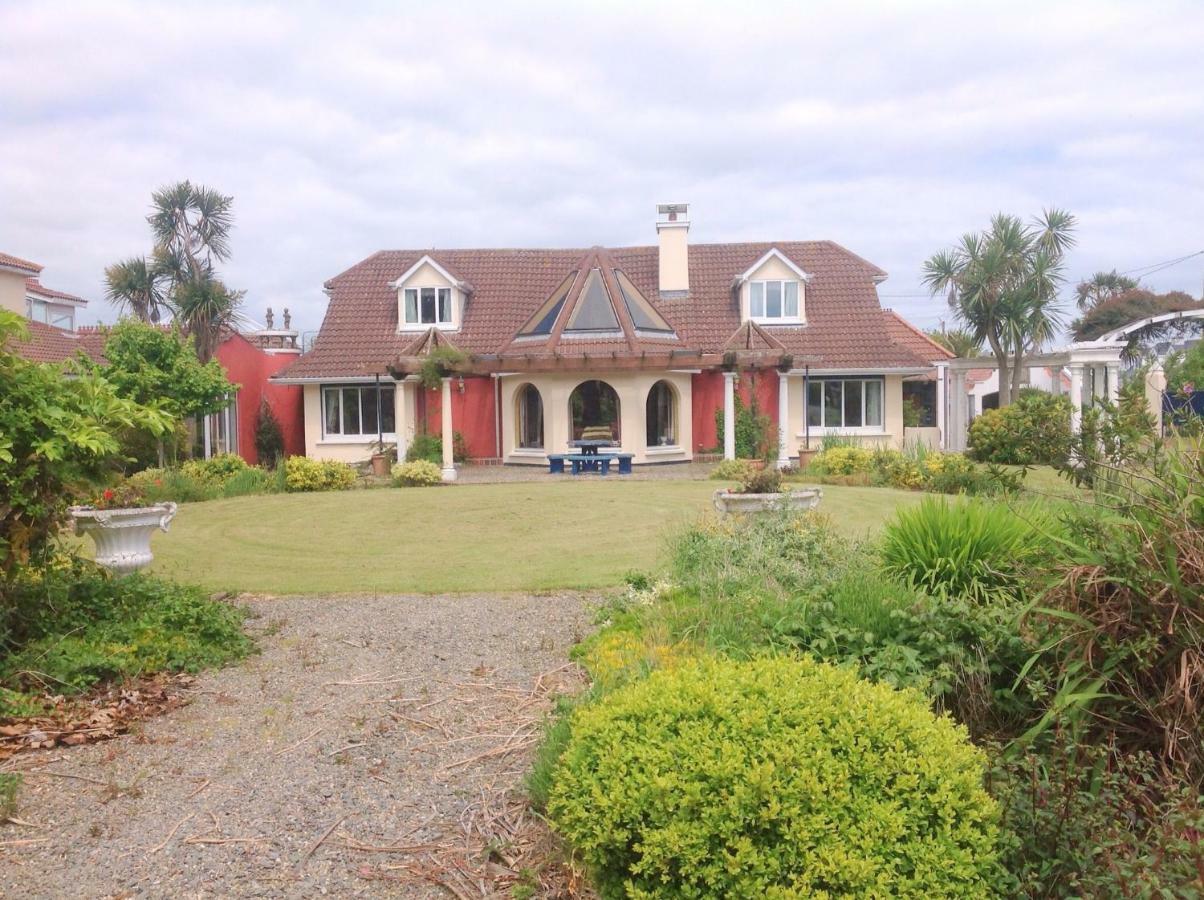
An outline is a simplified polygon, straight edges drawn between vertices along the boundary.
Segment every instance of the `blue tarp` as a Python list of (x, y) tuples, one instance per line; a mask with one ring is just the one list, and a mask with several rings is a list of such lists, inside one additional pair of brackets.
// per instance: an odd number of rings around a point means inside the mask
[(1204, 418), (1204, 390), (1198, 390), (1186, 397), (1164, 393), (1163, 402), (1164, 420), (1166, 424), (1182, 425), (1189, 415), (1194, 413), (1195, 417)]

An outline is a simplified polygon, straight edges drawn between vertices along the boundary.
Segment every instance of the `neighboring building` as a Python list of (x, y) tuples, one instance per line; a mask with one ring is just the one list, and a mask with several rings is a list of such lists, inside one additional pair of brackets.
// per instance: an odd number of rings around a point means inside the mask
[[(462, 435), (471, 458), (541, 465), (588, 429), (603, 428), (639, 463), (686, 461), (718, 449), (717, 416), (730, 440), (736, 393), (780, 424), (779, 464), (796, 455), (801, 444), (833, 433), (897, 447), (904, 442), (903, 399), (905, 378), (930, 374), (940, 352), (880, 306), (876, 288), (887, 273), (830, 240), (689, 245), (685, 205), (659, 206), (658, 245), (620, 248), (379, 251), (326, 283), (330, 303), (314, 347), (272, 381), (304, 387), (305, 451), (313, 457), (364, 461), (380, 436), (404, 450), (419, 432)], [(440, 347), (466, 355), (437, 393), (423, 389), (416, 374)]]
[(86, 299), (46, 287), (38, 281), (43, 266), (0, 251), (0, 307), (26, 317), (29, 321), (30, 339), (19, 348), (22, 355), (39, 362), (61, 362), (74, 356), (81, 348), (75, 333), (75, 312), (87, 304)]

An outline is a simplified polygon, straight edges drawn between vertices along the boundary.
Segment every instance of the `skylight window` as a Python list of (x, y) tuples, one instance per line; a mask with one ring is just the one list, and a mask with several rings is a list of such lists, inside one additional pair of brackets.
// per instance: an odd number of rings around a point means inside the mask
[(627, 310), (636, 329), (642, 331), (670, 333), (674, 332), (671, 327), (622, 272), (615, 270), (615, 276)]
[(565, 330), (571, 332), (611, 332), (619, 330), (619, 325), (615, 311), (605, 288), (600, 269), (594, 268), (590, 272), (580, 298), (568, 322)]
[(532, 336), (545, 336), (550, 334), (566, 300), (575, 278), (574, 272), (554, 291), (552, 295), (518, 333), (519, 337)]

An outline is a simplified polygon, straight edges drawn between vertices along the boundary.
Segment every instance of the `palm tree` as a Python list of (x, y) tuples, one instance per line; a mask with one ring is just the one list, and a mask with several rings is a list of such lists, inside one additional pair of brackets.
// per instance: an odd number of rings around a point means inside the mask
[(981, 355), (982, 350), (981, 343), (971, 332), (961, 329), (947, 330), (941, 329), (926, 332), (929, 337), (959, 358), (972, 358)]
[(1061, 326), (1061, 314), (1057, 304), (1057, 290), (1064, 280), (1063, 263), (1065, 252), (1073, 245), (1074, 217), (1067, 212), (1051, 208), (1027, 226), (1017, 217), (1001, 213), (994, 216), (986, 233), (967, 233), (956, 247), (936, 253), (924, 264), (924, 282), (933, 294), (944, 293), (952, 310), (977, 344), (987, 343), (1000, 371), (1000, 406), (1008, 405), (1021, 385), (1024, 355), (1040, 348)]
[(177, 285), (185, 281), (199, 282), (212, 275), (214, 261), (225, 262), (230, 256), (229, 234), (233, 226), (232, 207), (234, 198), (186, 180), (155, 191), (152, 196), (153, 212), (147, 218), (155, 238), (155, 258), (159, 266)]
[(105, 271), (106, 297), (122, 314), (127, 313), (145, 323), (156, 324), (160, 321), (165, 302), (162, 275), (153, 264), (148, 264), (145, 257), (132, 257), (107, 267)]
[(199, 280), (188, 280), (178, 284), (171, 297), (171, 307), (175, 318), (185, 333), (193, 338), (198, 357), (202, 364), (211, 360), (221, 342), (224, 331), (235, 329), (240, 319), (239, 307), (243, 296), (243, 291), (232, 291), (216, 278), (209, 277)]
[(1111, 272), (1098, 271), (1091, 278), (1082, 281), (1076, 286), (1077, 304), (1080, 310), (1089, 311), (1104, 302), (1125, 292), (1139, 287), (1139, 281), (1119, 274), (1114, 268)]

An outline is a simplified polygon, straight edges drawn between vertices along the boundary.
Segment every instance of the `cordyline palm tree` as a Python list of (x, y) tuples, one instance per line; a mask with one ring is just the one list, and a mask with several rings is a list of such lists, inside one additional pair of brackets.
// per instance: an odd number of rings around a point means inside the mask
[(1064, 280), (1063, 261), (1066, 250), (1073, 245), (1074, 217), (1067, 212), (1051, 208), (1027, 226), (1016, 216), (998, 213), (985, 233), (968, 233), (955, 248), (935, 253), (924, 265), (924, 282), (932, 293), (945, 293), (952, 311), (979, 344), (986, 342), (999, 367), (999, 406), (1006, 406), (1020, 389), (1025, 355), (1039, 349), (1061, 326), (1061, 314), (1057, 302), (1057, 291)]
[(979, 356), (982, 352), (981, 341), (968, 331), (960, 329), (948, 330), (941, 329), (926, 332), (929, 337), (959, 358), (971, 358)]
[(132, 257), (109, 266), (105, 271), (106, 298), (116, 306), (121, 313), (131, 315), (144, 323), (157, 324), (166, 305), (162, 274), (143, 257)]
[(152, 196), (153, 212), (147, 218), (155, 239), (155, 256), (157, 265), (177, 285), (186, 281), (199, 282), (213, 275), (213, 263), (227, 261), (230, 254), (229, 235), (233, 225), (232, 208), (233, 198), (186, 180), (154, 192)]
[(1080, 310), (1089, 311), (1102, 303), (1139, 286), (1139, 281), (1119, 274), (1114, 269), (1110, 272), (1096, 272), (1091, 278), (1080, 282), (1076, 287), (1077, 304)]
[(240, 320), (239, 306), (244, 292), (230, 290), (219, 280), (209, 277), (198, 281), (184, 281), (175, 288), (170, 303), (176, 321), (180, 323), (184, 333), (192, 337), (199, 360), (203, 364), (211, 360), (221, 342), (224, 331), (234, 329)]

